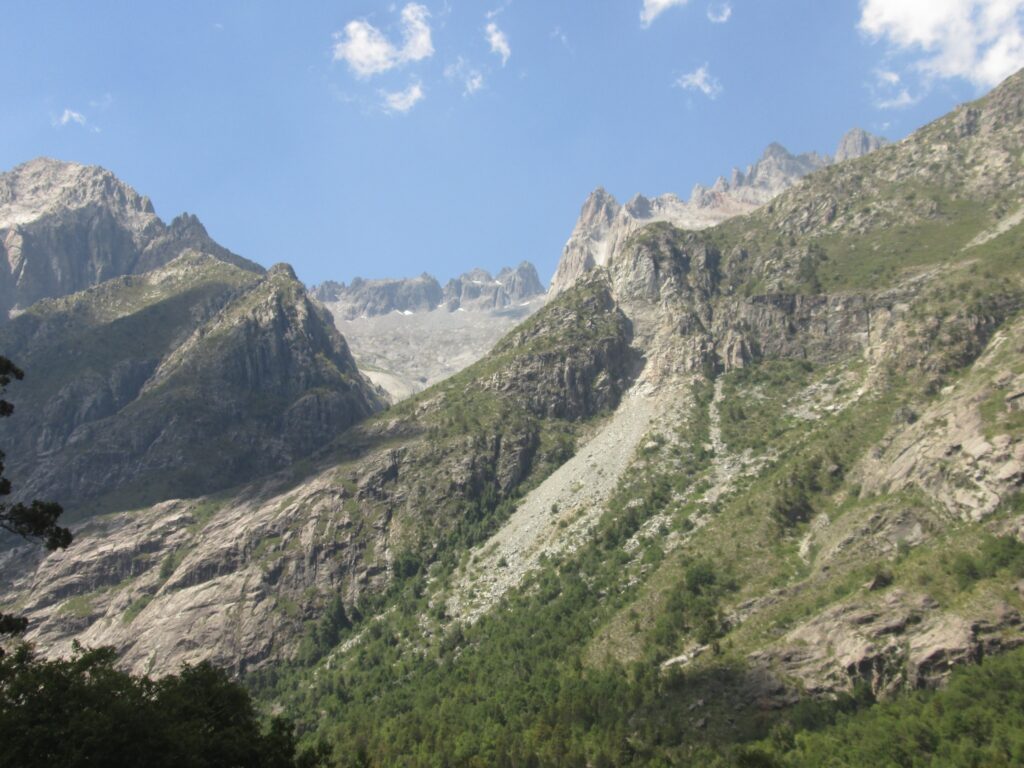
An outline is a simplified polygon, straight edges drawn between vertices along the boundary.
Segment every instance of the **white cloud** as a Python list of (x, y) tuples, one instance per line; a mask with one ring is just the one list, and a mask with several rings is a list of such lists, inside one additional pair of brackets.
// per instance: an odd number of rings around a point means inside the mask
[(470, 95), (474, 94), (484, 86), (484, 79), (482, 75), (479, 71), (472, 71), (465, 80), (465, 94)]
[(978, 86), (991, 87), (1024, 66), (1024, 0), (861, 0), (861, 16), (858, 27), (873, 39), (886, 41), (894, 52), (912, 54), (915, 58), (913, 68), (930, 77), (966, 79)]
[(395, 92), (390, 92), (382, 91), (385, 110), (389, 112), (407, 113), (419, 102), (425, 98), (424, 92), (420, 83), (414, 82), (406, 90)]
[(54, 127), (64, 127), (72, 123), (85, 127), (88, 121), (86, 117), (81, 113), (66, 107), (61, 116), (53, 120)]
[(640, 16), (641, 22), (644, 27), (649, 26), (655, 19), (659, 15), (670, 8), (677, 6), (683, 6), (687, 4), (688, 0), (644, 0)]
[(709, 6), (707, 12), (707, 17), (711, 22), (716, 24), (725, 23), (731, 18), (732, 12), (731, 6), (727, 1), (716, 5)]
[(708, 69), (708, 65), (704, 64), (693, 72), (682, 75), (675, 82), (675, 86), (688, 90), (697, 90), (701, 92), (710, 99), (715, 99), (723, 90), (719, 81), (711, 75)]
[(445, 77), (451, 80), (456, 80), (461, 82), (464, 87), (463, 95), (470, 96), (483, 88), (485, 82), (482, 73), (478, 70), (472, 67), (460, 55), (455, 63), (447, 66), (444, 71)]
[(434, 53), (430, 27), (428, 23), (429, 13), (426, 7), (417, 3), (409, 3), (401, 10), (402, 45), (398, 48), (378, 29), (363, 19), (351, 21), (346, 25), (343, 33), (335, 33), (336, 42), (333, 49), (333, 61), (345, 61), (358, 77), (367, 77), (387, 71), (404, 64), (428, 58)]
[(486, 36), (492, 53), (500, 55), (502, 60), (502, 67), (506, 64), (511, 55), (511, 50), (506, 34), (493, 22), (489, 22), (485, 28)]
[(898, 86), (901, 82), (901, 78), (899, 74), (893, 71), (878, 69), (875, 73), (878, 80), (881, 84), (893, 87)]
[(899, 109), (908, 107), (917, 103), (921, 99), (912, 95), (910, 91), (903, 83), (903, 79), (899, 73), (884, 69), (876, 69), (875, 73), (876, 83), (871, 87), (875, 100), (875, 106), (880, 109)]
[(899, 109), (908, 107), (917, 103), (919, 98), (912, 96), (905, 87), (893, 96), (876, 101), (875, 105), (880, 109)]

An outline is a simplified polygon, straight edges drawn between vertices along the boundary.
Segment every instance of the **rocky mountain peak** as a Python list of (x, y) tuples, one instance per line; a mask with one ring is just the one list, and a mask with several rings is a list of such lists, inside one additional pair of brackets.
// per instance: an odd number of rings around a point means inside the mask
[(651, 200), (643, 195), (638, 193), (626, 203), (625, 208), (628, 214), (636, 218), (649, 218), (651, 215)]
[(773, 160), (778, 161), (785, 161), (793, 158), (793, 156), (784, 146), (777, 142), (771, 142), (762, 153), (761, 162)]
[(272, 265), (267, 272), (267, 276), (276, 276), (280, 275), (294, 281), (298, 280), (293, 268), (290, 264), (282, 262)]
[(501, 309), (545, 292), (534, 268), (529, 262), (523, 262), (515, 269), (504, 267), (496, 279), (487, 270), (476, 268), (450, 280), (444, 288), (443, 304), (449, 311), (466, 310), (492, 310)]
[(535, 265), (527, 261), (523, 261), (514, 269), (507, 267), (502, 269), (498, 274), (496, 279), (502, 286), (513, 302), (518, 302), (544, 293), (545, 289), (540, 281)]
[(167, 226), (155, 213), (151, 201), (106, 169), (39, 157), (0, 175), (0, 323), (14, 310), (24, 308), (41, 299), (65, 296), (118, 276), (141, 273), (167, 263), (188, 248), (203, 251), (248, 270), (262, 272), (261, 268), (214, 243), (196, 217), (185, 213)]
[(5, 448), (11, 446), (21, 494), (61, 499), (67, 508), (86, 515), (111, 494), (154, 501), (172, 494), (200, 493), (273, 471), (329, 442), (336, 433), (383, 407), (376, 389), (359, 373), (347, 345), (328, 313), (312, 302), (288, 265), (279, 264), (263, 275), (195, 250), (187, 250), (164, 265), (138, 275), (121, 276), (63, 298), (39, 302), (0, 329), (0, 346), (33, 373), (36, 387), (18, 392), (19, 423), (0, 425)]
[(184, 212), (174, 218), (171, 222), (168, 228), (169, 232), (178, 235), (193, 235), (208, 236), (207, 230), (196, 215)]
[(490, 272), (482, 268), (475, 268), (460, 275), (460, 279), (480, 284), (490, 284), (495, 282), (494, 278), (490, 273)]
[(864, 156), (890, 143), (885, 138), (871, 134), (858, 126), (848, 131), (841, 139), (834, 154), (834, 162), (838, 163)]
[(590, 194), (581, 209), (580, 220), (590, 226), (597, 226), (610, 224), (621, 207), (613, 195), (607, 192), (604, 188), (599, 186)]
[[(796, 183), (805, 176), (828, 165), (832, 159), (814, 152), (795, 155), (778, 142), (773, 142), (764, 149), (760, 158), (744, 171), (734, 168), (729, 177), (719, 176), (711, 187), (695, 184), (686, 203), (670, 193), (652, 198), (637, 194), (621, 207), (603, 187), (596, 188), (584, 203), (580, 216), (566, 245), (550, 287), (550, 293), (553, 297), (573, 284), (583, 274), (596, 266), (605, 266), (632, 232), (642, 226), (659, 221), (665, 221), (681, 228), (695, 230), (713, 226), (727, 219), (753, 211)], [(862, 155), (882, 145), (877, 137), (862, 138), (852, 131), (847, 152), (860, 151)]]
[(116, 212), (136, 230), (142, 230), (151, 224), (155, 214), (151, 201), (101, 167), (61, 161), (46, 157), (40, 157), (22, 164), (0, 175), (0, 229), (11, 228), (63, 210), (77, 210), (92, 206), (101, 206)]

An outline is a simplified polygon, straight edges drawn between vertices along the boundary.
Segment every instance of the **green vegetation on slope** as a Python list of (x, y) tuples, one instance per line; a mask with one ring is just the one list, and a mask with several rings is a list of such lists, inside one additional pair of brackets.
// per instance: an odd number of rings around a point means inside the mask
[[(1010, 587), (1021, 571), (1022, 545), (975, 523), (958, 522), (922, 488), (862, 493), (857, 468), (943, 395), (943, 387), (962, 378), (996, 332), (1022, 305), (1023, 230), (1019, 225), (982, 242), (1014, 209), (1016, 190), (995, 184), (984, 167), (1020, 137), (986, 136), (975, 153), (945, 155), (932, 142), (949, 127), (939, 124), (912, 143), (824, 172), (757, 214), (695, 236), (660, 224), (634, 236), (639, 247), (667, 249), (661, 260), (706, 242), (721, 253), (722, 291), (738, 296), (792, 292), (858, 294), (889, 336), (886, 348), (873, 336), (868, 355), (839, 361), (767, 360), (724, 376), (720, 419), (724, 456), (715, 456), (707, 413), (711, 383), (700, 381), (690, 417), (675, 432), (666, 425), (646, 442), (586, 544), (546, 562), (472, 627), (450, 622), (443, 609), (451, 564), (409, 579), (381, 605), (378, 616), (337, 630), (341, 647), (314, 669), (280, 669), (258, 680), (262, 694), (300, 712), (321, 713), (303, 722), (310, 739), (327, 738), (340, 765), (708, 765), (792, 758), (793, 732), (819, 730), (872, 702), (862, 689), (833, 703), (807, 702), (779, 710), (788, 700), (752, 659), (830, 609), (873, 606), (900, 590), (934, 597), (950, 613), (999, 598), (1012, 608), (1021, 604)], [(479, 431), (506, 418), (489, 393), (456, 378), (442, 398), (459, 408), (432, 427), (435, 438)], [(501, 382), (512, 346), (501, 346), (470, 375)], [(986, 421), (1020, 437), (1014, 418), (994, 399), (983, 407)], [(989, 520), (992, 527), (1020, 513), (1013, 500)], [(835, 532), (815, 538), (811, 520), (833, 525)], [(921, 528), (920, 539), (901, 538), (902, 524)], [(526, 325), (516, 346), (526, 347), (536, 326)], [(745, 745), (770, 735), (773, 740), (751, 752)], [(427, 393), (405, 407), (415, 410), (434, 395)]]
[(183, 668), (180, 673), (156, 681), (123, 673), (115, 668), (116, 656), (112, 649), (76, 650), (68, 660), (46, 661), (35, 658), (25, 645), (0, 660), (0, 765), (33, 768), (142, 765), (155, 767), (168, 766), (279, 768), (319, 765), (319, 755), (310, 749), (298, 757), (291, 723), (276, 718), (264, 729), (247, 691), (223, 672), (205, 664)]
[(836, 715), (833, 723), (819, 729), (802, 729), (787, 720), (779, 724), (764, 743), (734, 752), (730, 764), (766, 768), (860, 768), (864, 766), (897, 766), (909, 768), (961, 768), (1014, 766), (1024, 764), (1024, 648), (996, 657), (986, 658), (982, 664), (954, 671), (947, 689), (909, 693), (867, 709)]

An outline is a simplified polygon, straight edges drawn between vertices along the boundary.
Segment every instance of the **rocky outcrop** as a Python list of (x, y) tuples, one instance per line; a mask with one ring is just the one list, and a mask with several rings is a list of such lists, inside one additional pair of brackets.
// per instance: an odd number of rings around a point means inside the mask
[(951, 516), (967, 521), (981, 521), (993, 513), (1002, 500), (1024, 486), (1024, 443), (1011, 427), (999, 418), (999, 412), (986, 414), (983, 404), (1012, 395), (1024, 385), (1024, 376), (1003, 368), (1009, 352), (1014, 357), (1024, 354), (1019, 339), (1024, 338), (1024, 320), (1018, 319), (994, 334), (985, 353), (974, 362), (968, 374), (942, 397), (908, 422), (898, 423), (878, 446), (859, 465), (857, 472), (863, 495), (867, 496), (918, 488), (941, 504)]
[(64, 299), (41, 302), (0, 330), (3, 348), (24, 368), (33, 385), (10, 392), (19, 416), (0, 426), (18, 496), (60, 499), (68, 509), (80, 514), (114, 504), (153, 502), (169, 496), (208, 492), (279, 468), (329, 442), (334, 435), (382, 407), (376, 391), (362, 377), (329, 315), (310, 300), (289, 267), (280, 264), (264, 277), (191, 250), (162, 267), (139, 276), (120, 278)]
[(496, 279), (484, 269), (477, 268), (450, 280), (445, 286), (444, 291), (443, 304), (448, 311), (467, 310), (497, 310), (526, 301), (544, 293), (534, 266), (528, 262), (523, 262), (516, 268), (503, 268)]
[(859, 128), (853, 128), (841, 138), (834, 155), (833, 159), (836, 164), (848, 160), (860, 158), (885, 146), (889, 143), (886, 139), (869, 133)]
[(806, 693), (819, 695), (851, 690), (858, 684), (868, 684), (875, 696), (884, 697), (907, 687), (933, 687), (943, 682), (955, 665), (979, 660), (984, 656), (1024, 644), (1020, 612), (1005, 603), (974, 609), (966, 615), (942, 609), (931, 597), (894, 588), (873, 599), (850, 601), (825, 611), (792, 630), (773, 649), (753, 654), (751, 659), (755, 666), (770, 669), (791, 681), (798, 680)]
[[(592, 285), (582, 286), (573, 301), (556, 304), (535, 322), (514, 331), (495, 347), (494, 355), (514, 355), (510, 361), (484, 382), (485, 387), (514, 398), (535, 415), (546, 418), (581, 419), (615, 407), (635, 371), (636, 361), (630, 349), (631, 332), (628, 320), (614, 302), (604, 281), (596, 279)], [(567, 344), (563, 341), (569, 333), (578, 332), (579, 317), (587, 318), (588, 326), (575, 343)], [(521, 350), (528, 350), (529, 354), (514, 354)]]
[(188, 249), (197, 249), (241, 267), (260, 273), (261, 268), (214, 243), (196, 218), (185, 214), (166, 226), (155, 214), (151, 201), (102, 168), (41, 158), (26, 163), (0, 176), (0, 321), (41, 299), (69, 295), (118, 276), (141, 273), (164, 264)]
[(536, 269), (533, 264), (527, 261), (523, 261), (516, 268), (504, 267), (494, 279), (502, 285), (511, 303), (516, 303), (531, 299), (545, 293), (545, 289), (540, 280)]

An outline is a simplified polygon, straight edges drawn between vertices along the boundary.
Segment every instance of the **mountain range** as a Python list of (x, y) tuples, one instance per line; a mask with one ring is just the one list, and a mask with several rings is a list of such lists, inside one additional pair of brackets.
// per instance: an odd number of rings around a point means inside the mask
[[(74, 545), (48, 555), (28, 546), (0, 551), (4, 607), (29, 617), (29, 637), (47, 654), (65, 654), (75, 642), (115, 646), (126, 669), (157, 675), (209, 659), (243, 677), (268, 709), (292, 714), (309, 740), (323, 739), (340, 764), (509, 765), (725, 764), (755, 741), (781, 753), (800, 749), (797, 729), (815, 729), (876, 700), (943, 685), (953, 669), (1024, 644), (1024, 71), (982, 97), (888, 146), (859, 131), (844, 138), (833, 159), (770, 147), (757, 165), (689, 199), (636, 197), (623, 207), (600, 189), (587, 201), (545, 300), (474, 363), (385, 408), (381, 394), (364, 378), (330, 316), (282, 264), (266, 272), (199, 238), (198, 221), (176, 236), (133, 191), (90, 171), (38, 161), (4, 176), (5, 246), (12, 268), (0, 348), (30, 376), (10, 389), (17, 410), (1, 434), (16, 490), (65, 501), (76, 517)], [(508, 312), (536, 295), (536, 275), (522, 267), (500, 274), (470, 273), (442, 288), (434, 278), (326, 284), (315, 289), (344, 331), (362, 321)], [(119, 247), (80, 246), (97, 226)], [(24, 182), (38, 165), (51, 181)], [(74, 280), (62, 264), (89, 264)]]
[(525, 260), (517, 268), (504, 267), (496, 277), (480, 267), (448, 281), (443, 289), (437, 279), (425, 272), (417, 278), (369, 280), (356, 277), (350, 285), (329, 281), (314, 287), (311, 293), (320, 301), (330, 306), (338, 317), (347, 320), (396, 312), (402, 313), (427, 312), (442, 308), (450, 312), (462, 310), (498, 310), (527, 301), (545, 293), (534, 266)]
[(730, 179), (721, 176), (710, 188), (696, 183), (688, 201), (681, 201), (674, 193), (648, 198), (638, 193), (625, 204), (621, 204), (600, 186), (592, 193), (584, 204), (575, 227), (564, 249), (550, 288), (553, 296), (572, 284), (579, 276), (594, 267), (607, 265), (634, 231), (651, 223), (663, 221), (684, 229), (697, 230), (716, 225), (732, 217), (748, 213), (763, 205), (807, 175), (831, 164), (860, 157), (885, 145), (886, 140), (855, 128), (842, 136), (834, 158), (812, 152), (795, 156), (778, 143), (769, 144), (760, 159), (744, 171), (733, 169)]
[(381, 394), (360, 374), (330, 315), (310, 299), (287, 264), (265, 270), (213, 243), (196, 217), (182, 214), (168, 226), (155, 216), (149, 201), (102, 169), (41, 159), (0, 175), (0, 217), (9, 269), (3, 286), (13, 318), (0, 326), (0, 350), (29, 369), (29, 384), (10, 394), (20, 418), (0, 425), (0, 434), (10, 456), (9, 469), (18, 497), (56, 496), (74, 514), (166, 499), (180, 489), (211, 491), (279, 469), (316, 450), (334, 434), (382, 408)]

